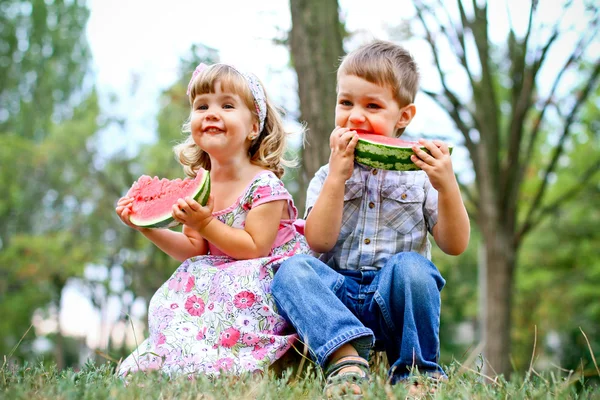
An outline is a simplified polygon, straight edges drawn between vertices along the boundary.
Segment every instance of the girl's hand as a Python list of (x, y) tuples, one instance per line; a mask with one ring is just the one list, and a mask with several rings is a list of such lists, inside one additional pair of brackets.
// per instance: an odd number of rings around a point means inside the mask
[(177, 203), (173, 205), (172, 214), (174, 219), (179, 222), (200, 233), (202, 233), (203, 229), (211, 222), (213, 218), (212, 214), (214, 206), (214, 200), (212, 195), (210, 195), (206, 206), (203, 206), (193, 199), (194, 198), (188, 197), (178, 199)]
[(329, 168), (330, 174), (341, 177), (345, 181), (352, 176), (354, 165), (354, 153), (356, 145), (358, 141), (358, 136), (355, 131), (346, 128), (336, 127), (330, 135), (330, 146), (331, 152), (329, 162)]
[(452, 166), (449, 149), (446, 143), (438, 140), (429, 141), (420, 138), (419, 143), (427, 148), (430, 152), (430, 154), (422, 150), (417, 146), (413, 146), (412, 148), (416, 155), (411, 155), (411, 160), (427, 174), (432, 185), (439, 193), (457, 184)]
[(130, 217), (132, 210), (132, 205), (134, 198), (125, 196), (118, 200), (116, 209), (115, 210), (117, 214), (123, 223), (132, 228), (138, 230), (142, 229), (130, 222)]

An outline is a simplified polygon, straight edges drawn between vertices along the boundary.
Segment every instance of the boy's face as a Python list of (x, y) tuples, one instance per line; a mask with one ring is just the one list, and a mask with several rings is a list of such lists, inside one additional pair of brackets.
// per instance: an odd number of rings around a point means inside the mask
[(349, 128), (360, 133), (371, 133), (391, 137), (395, 136), (396, 129), (406, 127), (414, 115), (414, 104), (401, 108), (394, 98), (391, 88), (377, 85), (355, 75), (341, 75), (338, 80), (337, 97), (337, 102), (335, 114), (335, 120), (336, 126)]

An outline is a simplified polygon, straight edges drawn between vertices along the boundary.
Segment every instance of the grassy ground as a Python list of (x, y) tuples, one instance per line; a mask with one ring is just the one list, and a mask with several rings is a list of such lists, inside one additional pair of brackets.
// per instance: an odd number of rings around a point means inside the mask
[[(0, 399), (182, 399), (204, 399), (208, 400), (235, 399), (322, 399), (322, 373), (310, 365), (298, 374), (289, 369), (277, 376), (272, 373), (265, 376), (225, 377), (213, 380), (203, 377), (192, 380), (181, 378), (171, 380), (157, 373), (141, 374), (132, 377), (128, 385), (114, 375), (114, 363), (96, 365), (90, 362), (77, 372), (70, 370), (58, 371), (54, 368), (40, 365), (10, 366), (5, 362), (0, 369)], [(458, 363), (448, 367), (449, 381), (439, 385), (436, 392), (419, 398), (428, 399), (600, 399), (600, 388), (585, 381), (581, 374), (560, 370), (539, 374), (535, 372), (507, 381), (500, 379), (493, 380), (472, 369), (463, 368)], [(365, 399), (406, 399), (408, 391), (404, 385), (391, 386), (385, 383), (385, 368), (373, 372), (371, 382), (363, 388)], [(424, 377), (414, 378), (423, 381)], [(594, 372), (593, 378), (598, 379)]]

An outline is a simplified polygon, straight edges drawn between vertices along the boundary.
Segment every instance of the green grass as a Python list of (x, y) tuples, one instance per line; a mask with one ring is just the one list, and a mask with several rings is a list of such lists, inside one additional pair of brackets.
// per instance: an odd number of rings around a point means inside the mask
[[(216, 379), (201, 377), (191, 381), (185, 378), (170, 379), (158, 373), (138, 374), (133, 376), (127, 385), (114, 374), (115, 364), (109, 362), (99, 365), (89, 362), (78, 372), (69, 369), (61, 371), (43, 364), (16, 366), (5, 362), (0, 371), (0, 399), (160, 399), (215, 399), (322, 399), (322, 374), (311, 364), (299, 375), (289, 369), (276, 377), (272, 372), (265, 376), (223, 377)], [(582, 374), (559, 369), (539, 374), (534, 372), (507, 381), (501, 378), (492, 379), (475, 370), (462, 367), (458, 362), (447, 368), (450, 380), (439, 385), (435, 393), (421, 398), (432, 399), (600, 399), (600, 389), (592, 384), (587, 384)], [(408, 389), (402, 385), (391, 386), (385, 383), (385, 368), (380, 368), (373, 373), (371, 382), (364, 387), (364, 399), (406, 399)], [(425, 381), (424, 377), (416, 376), (416, 380)]]

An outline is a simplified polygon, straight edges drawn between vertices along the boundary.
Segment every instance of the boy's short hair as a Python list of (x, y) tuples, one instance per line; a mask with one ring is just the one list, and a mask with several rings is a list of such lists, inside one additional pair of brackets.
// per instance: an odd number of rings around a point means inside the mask
[(375, 40), (360, 47), (346, 55), (342, 60), (337, 73), (338, 80), (341, 75), (354, 75), (381, 86), (387, 86), (391, 88), (395, 99), (401, 107), (413, 103), (419, 86), (419, 73), (417, 65), (410, 53), (403, 47), (394, 43), (380, 40)]

